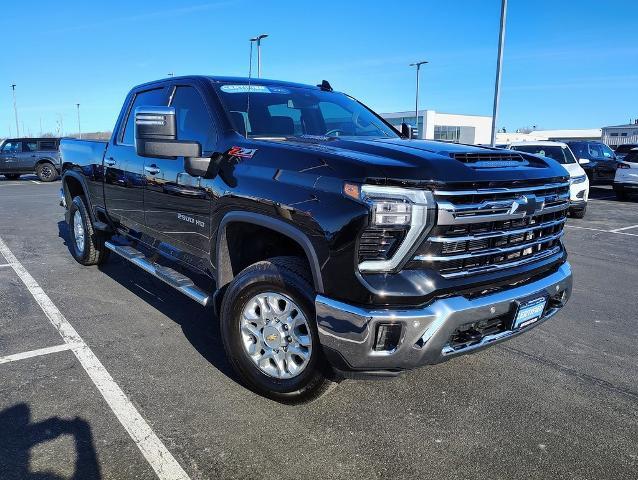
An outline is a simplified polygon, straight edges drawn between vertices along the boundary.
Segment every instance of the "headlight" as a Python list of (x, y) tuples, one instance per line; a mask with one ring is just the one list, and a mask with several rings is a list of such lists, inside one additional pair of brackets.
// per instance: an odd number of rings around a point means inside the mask
[(359, 271), (391, 271), (396, 269), (410, 252), (418, 240), (424, 237), (432, 226), (434, 219), (434, 200), (431, 191), (384, 186), (362, 185), (359, 198), (370, 206), (371, 216), (370, 226), (363, 232), (359, 242)]
[(581, 175), (581, 176), (570, 178), (570, 184), (576, 184), (583, 183), (586, 181), (587, 177), (586, 175)]

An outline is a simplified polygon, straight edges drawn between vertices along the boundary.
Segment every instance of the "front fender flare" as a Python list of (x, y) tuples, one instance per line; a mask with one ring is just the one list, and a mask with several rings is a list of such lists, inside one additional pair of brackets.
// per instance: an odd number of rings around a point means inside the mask
[(224, 215), (218, 228), (215, 247), (216, 277), (217, 288), (220, 289), (228, 284), (235, 277), (230, 267), (230, 262), (224, 260), (229, 258), (229, 247), (226, 241), (226, 228), (229, 223), (236, 222), (251, 223), (263, 227), (271, 229), (288, 237), (300, 245), (305, 253), (310, 265), (314, 286), (317, 293), (324, 293), (320, 264), (315, 249), (307, 235), (299, 229), (287, 222), (270, 216), (252, 212), (232, 211)]

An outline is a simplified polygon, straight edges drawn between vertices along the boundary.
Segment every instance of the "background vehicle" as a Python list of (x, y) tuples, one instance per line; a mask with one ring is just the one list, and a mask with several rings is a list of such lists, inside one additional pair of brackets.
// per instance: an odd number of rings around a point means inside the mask
[(59, 146), (59, 138), (20, 138), (18, 139), (8, 139), (4, 141), (0, 147), (0, 173), (9, 179), (17, 179), (23, 174), (35, 173), (41, 181), (48, 182), (53, 181), (58, 178), (61, 168), (60, 158), (58, 150)]
[[(585, 171), (577, 160), (567, 144), (561, 142), (543, 141), (532, 141), (528, 142), (519, 142), (509, 145), (512, 150), (520, 151), (551, 158), (557, 161), (569, 172), (570, 178), (570, 213), (577, 218), (583, 218), (586, 212), (589, 190), (589, 181)], [(587, 165), (586, 159), (584, 164)]]
[(615, 154), (618, 161), (623, 160), (628, 153), (632, 150), (636, 148), (638, 148), (638, 144), (622, 144), (624, 145), (619, 145), (615, 150)]
[(351, 97), (333, 91), (328, 82), (313, 86), (259, 79), (193, 76), (161, 80), (135, 87), (125, 101), (109, 142), (62, 140), (63, 200), (70, 229), (69, 247), (76, 261), (87, 266), (104, 262), (108, 251), (114, 252), (203, 305), (212, 303), (219, 313), (222, 338), (228, 358), (242, 380), (255, 391), (280, 399), (310, 396), (322, 391), (335, 371), (345, 375), (395, 375), (404, 370), (451, 359), (521, 334), (558, 313), (571, 294), (572, 276), (561, 237), (569, 202), (569, 178), (565, 169), (553, 161), (524, 153), (402, 138), (385, 120)]
[[(616, 168), (616, 154), (604, 143), (597, 141), (569, 141), (567, 143), (585, 171), (592, 183), (600, 183), (607, 184), (613, 181)], [(588, 162), (581, 162), (581, 159), (588, 160)]]
[(619, 200), (627, 200), (631, 194), (638, 194), (638, 147), (633, 149), (624, 157), (623, 161), (619, 163), (614, 180), (613, 187), (616, 195)]

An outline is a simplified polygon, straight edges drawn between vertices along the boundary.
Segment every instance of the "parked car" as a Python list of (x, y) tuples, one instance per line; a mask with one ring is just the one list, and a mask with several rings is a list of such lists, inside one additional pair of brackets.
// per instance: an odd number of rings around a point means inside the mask
[(42, 182), (50, 182), (56, 180), (59, 176), (61, 169), (60, 159), (58, 150), (59, 146), (59, 138), (19, 138), (17, 139), (8, 139), (2, 142), (0, 149), (0, 173), (9, 179), (14, 180), (25, 174), (35, 173)]
[(623, 161), (619, 163), (616, 173), (613, 186), (616, 195), (619, 200), (627, 200), (631, 194), (638, 194), (638, 147), (633, 149), (624, 157)]
[(568, 141), (567, 143), (587, 174), (592, 183), (608, 184), (612, 182), (614, 177), (617, 165), (617, 161), (616, 154), (605, 143), (598, 141)]
[(638, 148), (638, 144), (632, 143), (631, 144), (627, 144), (619, 145), (615, 150), (615, 154), (617, 158), (618, 161), (622, 161), (629, 152), (636, 148)]
[[(70, 252), (81, 265), (103, 263), (110, 250), (203, 305), (211, 303), (221, 324), (221, 335), (228, 358), (241, 379), (253, 390), (281, 400), (319, 394), (334, 376), (395, 375), (407, 369), (448, 360), (516, 336), (555, 315), (566, 303), (572, 290), (572, 274), (561, 239), (569, 200), (569, 174), (559, 163), (525, 153), (406, 138), (370, 109), (347, 95), (335, 92), (327, 81), (315, 86), (260, 79), (192, 76), (160, 80), (135, 87), (127, 96), (109, 142), (62, 140), (62, 205), (66, 205)], [(120, 183), (122, 175), (143, 181)]]
[[(508, 148), (518, 151), (525, 152), (550, 158), (557, 161), (569, 172), (570, 178), (570, 214), (576, 218), (584, 218), (586, 211), (589, 192), (589, 180), (584, 169), (574, 155), (567, 144), (561, 142), (545, 141), (513, 142)], [(587, 165), (588, 161), (585, 159), (580, 161)]]

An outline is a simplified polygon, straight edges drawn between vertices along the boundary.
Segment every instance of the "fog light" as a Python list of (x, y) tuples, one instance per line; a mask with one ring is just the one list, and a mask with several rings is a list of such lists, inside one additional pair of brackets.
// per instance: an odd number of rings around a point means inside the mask
[(399, 343), (401, 334), (402, 326), (401, 324), (378, 324), (376, 334), (374, 348), (375, 351), (394, 351), (397, 347)]

